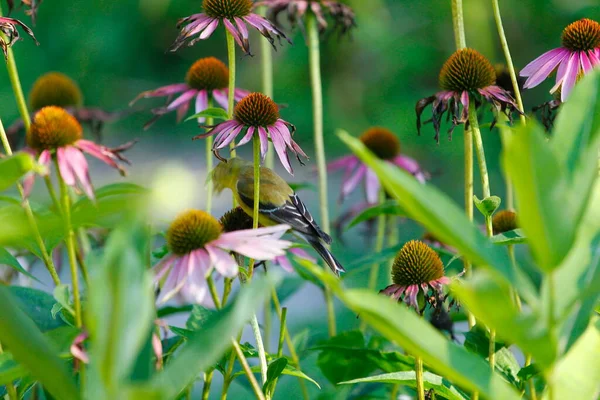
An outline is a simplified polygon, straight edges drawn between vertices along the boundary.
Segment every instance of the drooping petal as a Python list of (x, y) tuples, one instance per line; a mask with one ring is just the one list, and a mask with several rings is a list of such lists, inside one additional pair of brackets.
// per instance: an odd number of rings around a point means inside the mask
[(262, 127), (257, 127), (260, 141), (261, 163), (263, 162), (268, 150), (268, 136), (267, 131), (266, 129)]
[(418, 180), (422, 183), (426, 182), (426, 177), (416, 160), (404, 155), (400, 155), (393, 159), (393, 163), (399, 167), (405, 170), (414, 176)]
[[(196, 97), (195, 106), (195, 113), (197, 114), (204, 111), (209, 108), (208, 107), (208, 93), (206, 90), (203, 90), (199, 91)], [(196, 119), (199, 124), (205, 123), (206, 119), (205, 117), (204, 117), (200, 117)]]
[(379, 179), (375, 173), (371, 168), (367, 168), (366, 176), (365, 181), (366, 179), (366, 195), (368, 203), (372, 204), (376, 204), (378, 201), (379, 193), (381, 186)]
[(289, 248), (288, 252), (301, 259), (307, 260), (313, 263), (314, 263), (318, 260), (317, 259), (313, 257), (307, 252), (304, 249), (296, 247), (294, 248)]
[(213, 90), (212, 94), (215, 101), (222, 107), (227, 111), (228, 111), (228, 98), (227, 91), (225, 90)]
[(354, 155), (347, 155), (334, 160), (327, 164), (327, 171), (333, 172), (341, 169), (354, 168), (357, 163), (358, 158)]
[(108, 165), (120, 171), (123, 171), (122, 167), (117, 163), (119, 159), (111, 150), (105, 147), (88, 140), (80, 139), (75, 144), (76, 147), (96, 158), (102, 161)]
[(593, 68), (592, 62), (591, 62), (587, 51), (581, 51), (580, 53), (580, 57), (581, 67), (584, 73), (585, 74), (590, 73)]
[(191, 89), (186, 91), (165, 107), (157, 108), (153, 110), (153, 113), (157, 115), (162, 115), (172, 111), (189, 102), (198, 92), (196, 89)]
[(57, 156), (57, 160), (59, 168), (60, 174), (65, 183), (70, 186), (75, 186), (76, 182), (74, 173), (70, 164), (67, 156), (65, 147), (59, 147), (56, 152)]
[(249, 126), (247, 130), (245, 135), (244, 136), (238, 143), (236, 146), (236, 148), (241, 146), (249, 142), (253, 138), (256, 128), (252, 126)]
[(217, 247), (210, 244), (206, 244), (205, 248), (210, 256), (211, 261), (216, 270), (222, 275), (226, 277), (232, 278), (236, 276), (238, 272), (238, 266), (237, 264), (229, 253)]
[(173, 265), (161, 290), (160, 295), (157, 300), (157, 303), (162, 304), (174, 297), (185, 283), (188, 272), (188, 255), (183, 255), (185, 256), (175, 258)]
[(88, 164), (82, 152), (77, 148), (73, 146), (67, 146), (65, 149), (65, 153), (72, 170), (77, 178), (81, 185), (83, 190), (90, 199), (94, 200), (94, 194), (89, 173)]
[(342, 188), (342, 199), (349, 195), (357, 186), (361, 180), (365, 175), (367, 170), (366, 166), (361, 164), (351, 177), (347, 181), (343, 183)]
[(188, 90), (190, 87), (185, 83), (178, 83), (180, 84), (175, 84), (161, 87), (157, 89), (143, 92), (139, 94), (136, 98), (132, 100), (129, 104), (131, 106), (140, 99), (142, 98), (159, 97), (168, 96)]
[(521, 70), (520, 75), (524, 77), (531, 77), (536, 74), (542, 69), (547, 70), (546, 76), (554, 69), (567, 54), (569, 54), (569, 50), (565, 48), (556, 48), (545, 53), (540, 56), (531, 62)]
[(226, 28), (231, 34), (237, 43), (244, 51), (244, 52), (249, 53), (249, 47), (246, 47), (244, 42), (243, 41), (241, 33), (238, 30), (227, 18), (223, 18), (223, 22)]
[(245, 126), (240, 124), (232, 129), (222, 140), (219, 144), (219, 146), (215, 145), (214, 148), (219, 149), (223, 148), (227, 146), (232, 142), (234, 141), (237, 136), (245, 127)]
[(294, 271), (291, 263), (289, 259), (284, 255), (283, 256), (279, 256), (274, 259), (274, 263), (278, 265), (285, 270), (285, 271), (290, 273)]
[(575, 84), (579, 70), (580, 61), (578, 53), (573, 53), (570, 58), (569, 61), (563, 82), (561, 88), (561, 101), (565, 102), (572, 89)]
[(282, 164), (288, 173), (293, 174), (293, 169), (290, 162), (288, 154), (287, 155), (285, 140), (279, 130), (276, 126), (272, 126), (268, 129), (271, 135), (271, 139), (276, 152)]
[(216, 29), (218, 27), (219, 21), (218, 19), (214, 19), (213, 21), (209, 23), (204, 31), (200, 34), (199, 38), (200, 40), (204, 40), (211, 36), (212, 34)]

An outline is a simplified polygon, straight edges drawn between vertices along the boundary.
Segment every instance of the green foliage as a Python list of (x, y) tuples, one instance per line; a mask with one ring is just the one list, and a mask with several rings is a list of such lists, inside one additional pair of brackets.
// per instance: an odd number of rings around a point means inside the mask
[(12, 186), (21, 178), (26, 174), (34, 170), (35, 164), (32, 156), (26, 153), (18, 153), (5, 158), (0, 158), (0, 192), (4, 191)]
[(481, 200), (476, 196), (473, 197), (475, 205), (482, 215), (486, 217), (491, 217), (499, 207), (501, 203), (500, 197), (496, 196), (492, 196), (485, 198)]
[(389, 200), (384, 203), (368, 208), (360, 212), (348, 225), (347, 230), (361, 223), (375, 218), (380, 215), (404, 216), (406, 215), (398, 204), (395, 200)]
[(209, 108), (201, 112), (195, 114), (185, 119), (186, 122), (200, 118), (211, 118), (223, 120), (228, 120), (229, 118), (227, 113), (224, 109), (220, 108)]

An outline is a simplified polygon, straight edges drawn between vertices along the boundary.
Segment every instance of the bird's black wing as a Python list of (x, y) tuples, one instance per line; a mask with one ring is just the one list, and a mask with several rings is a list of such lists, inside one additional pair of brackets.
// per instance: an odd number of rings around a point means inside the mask
[[(294, 231), (305, 235), (322, 239), (325, 243), (330, 244), (332, 240), (330, 236), (323, 231), (318, 225), (304, 204), (294, 192), (288, 199), (283, 206), (278, 206), (273, 204), (260, 202), (259, 207), (260, 213), (269, 217), (273, 220), (280, 223), (290, 225)], [(240, 198), (249, 208), (253, 208), (254, 204), (253, 200), (238, 191)]]

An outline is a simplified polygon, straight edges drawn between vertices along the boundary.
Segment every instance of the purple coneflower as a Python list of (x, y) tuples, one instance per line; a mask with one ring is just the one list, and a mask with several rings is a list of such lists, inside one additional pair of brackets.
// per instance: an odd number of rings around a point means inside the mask
[(354, 12), (352, 8), (338, 1), (326, 0), (263, 0), (257, 2), (255, 7), (263, 6), (267, 7), (267, 17), (272, 21), (277, 23), (278, 15), (284, 11), (287, 15), (289, 21), (294, 25), (298, 24), (303, 27), (303, 19), (308, 11), (313, 13), (317, 20), (319, 31), (324, 34), (329, 25), (326, 18), (328, 14), (334, 22), (334, 26), (332, 30), (339, 31), (341, 35), (348, 33), (352, 28), (356, 27), (355, 16)]
[[(392, 132), (385, 128), (378, 127), (374, 127), (369, 129), (359, 138), (364, 145), (379, 158), (403, 169), (415, 176), (419, 181), (424, 182), (426, 178), (425, 174), (415, 160), (405, 155), (401, 154), (401, 145), (399, 140)], [(358, 156), (353, 155), (347, 155), (333, 161), (328, 164), (328, 171), (332, 171), (344, 170), (344, 174), (340, 196), (340, 202), (353, 191), (357, 188), (360, 182), (364, 182), (367, 202), (372, 205), (378, 202), (378, 197), (381, 186), (381, 182), (373, 170), (359, 160)]]
[(4, 54), (5, 60), (7, 57), (8, 48), (12, 46), (21, 37), (17, 29), (17, 26), (21, 26), (26, 33), (35, 41), (36, 45), (39, 45), (31, 29), (23, 23), (18, 20), (12, 18), (4, 17), (0, 17), (0, 30), (7, 38), (0, 37), (0, 47)]
[(159, 302), (164, 302), (179, 293), (185, 298), (198, 303), (204, 303), (209, 293), (206, 278), (215, 270), (222, 276), (233, 278), (238, 274), (238, 265), (230, 253), (233, 252), (259, 261), (272, 260), (276, 257), (284, 255), (291, 243), (280, 239), (290, 227), (286, 225), (279, 225), (267, 228), (251, 229), (232, 232), (225, 232), (220, 222), (204, 211), (196, 210), (189, 210), (179, 215), (170, 226), (167, 232), (167, 243), (170, 253), (163, 258), (154, 268), (156, 274), (155, 279), (157, 283), (162, 280), (164, 276), (168, 275), (161, 290)]
[(425, 307), (419, 308), (418, 299), (419, 290), (423, 291), (425, 302), (436, 308), (444, 302), (443, 285), (450, 283), (450, 279), (444, 275), (444, 266), (437, 253), (423, 242), (414, 240), (404, 245), (395, 258), (391, 274), (393, 284), (380, 291), (395, 300), (402, 301), (422, 314)]
[(218, 26), (221, 20), (225, 27), (231, 34), (240, 47), (248, 54), (250, 53), (248, 25), (257, 29), (275, 48), (274, 37), (288, 39), (283, 32), (266, 19), (252, 12), (253, 4), (251, 0), (203, 0), (202, 5), (204, 13), (194, 14), (179, 21), (178, 27), (182, 30), (169, 51), (176, 51), (186, 43), (191, 46), (200, 40), (204, 40), (211, 36)]
[(263, 161), (268, 149), (268, 142), (270, 138), (281, 162), (289, 173), (293, 174), (287, 150), (291, 150), (296, 156), (299, 162), (303, 164), (300, 157), (309, 158), (292, 138), (296, 126), (280, 118), (278, 106), (267, 96), (261, 93), (251, 93), (239, 101), (234, 110), (233, 119), (219, 124), (211, 128), (206, 134), (198, 135), (194, 139), (205, 138), (209, 136), (216, 135), (213, 145), (213, 150), (218, 158), (223, 160), (218, 151), (226, 147), (235, 140), (238, 135), (242, 134), (243, 138), (238, 142), (237, 147), (246, 144), (257, 134), (260, 141), (260, 150)]
[[(40, 165), (49, 166), (54, 155), (57, 160), (60, 174), (66, 184), (73, 187), (80, 186), (83, 191), (90, 199), (94, 199), (94, 194), (89, 173), (88, 165), (83, 153), (87, 153), (114, 168), (118, 169), (121, 174), (125, 176), (125, 171), (119, 162), (129, 163), (120, 153), (132, 146), (132, 142), (114, 149), (99, 145), (91, 141), (82, 139), (82, 127), (76, 119), (63, 108), (52, 106), (41, 108), (35, 115), (30, 129), (27, 133), (26, 139), (28, 147), (27, 151), (38, 157)], [(30, 193), (36, 176), (32, 174), (27, 177), (24, 185), (26, 193)]]
[[(223, 62), (213, 57), (200, 58), (191, 66), (186, 75), (186, 83), (179, 83), (161, 87), (157, 89), (143, 92), (130, 102), (130, 106), (142, 98), (161, 97), (168, 96), (167, 104), (163, 107), (151, 110), (156, 116), (147, 123), (144, 128), (150, 127), (159, 117), (173, 111), (177, 112), (177, 122), (181, 121), (187, 113), (193, 100), (195, 114), (207, 110), (210, 97), (226, 110), (228, 109), (228, 82), (229, 70)], [(250, 92), (240, 89), (235, 89), (234, 96), (236, 103), (240, 100)], [(204, 123), (206, 118), (200, 117), (197, 122)], [(180, 94), (175, 100), (171, 100), (174, 94)]]
[(439, 143), (441, 123), (444, 113), (449, 112), (452, 119), (452, 127), (449, 131), (449, 138), (452, 139), (452, 132), (456, 126), (467, 122), (469, 103), (474, 100), (476, 105), (487, 101), (498, 111), (504, 112), (510, 119), (513, 111), (521, 113), (510, 93), (495, 84), (496, 80), (496, 74), (494, 68), (488, 60), (478, 52), (472, 49), (462, 49), (455, 52), (444, 64), (439, 75), (439, 83), (443, 91), (419, 101), (416, 106), (417, 122), (417, 129), (420, 134), (422, 112), (428, 105), (432, 104), (432, 121), (436, 133), (435, 140)]
[[(33, 110), (32, 115), (44, 107), (51, 106), (62, 107), (75, 117), (81, 124), (89, 126), (92, 133), (99, 141), (101, 138), (101, 129), (106, 122), (111, 122), (126, 114), (123, 112), (112, 112), (106, 111), (98, 107), (87, 107), (83, 106), (83, 96), (78, 84), (66, 75), (59, 72), (50, 72), (41, 76), (35, 81), (29, 94), (30, 109)], [(23, 121), (19, 119), (12, 124), (7, 130), (7, 134), (11, 140), (11, 144), (17, 145), (18, 140), (17, 135), (24, 127)]]
[(549, 92), (553, 93), (560, 89), (560, 98), (563, 103), (568, 96), (579, 77), (586, 74), (596, 67), (600, 65), (600, 23), (589, 19), (585, 18), (572, 23), (565, 28), (562, 34), (562, 47), (548, 51), (527, 65), (521, 72), (521, 76), (528, 77), (523, 87), (528, 89), (535, 87), (543, 81), (556, 69), (556, 84)]

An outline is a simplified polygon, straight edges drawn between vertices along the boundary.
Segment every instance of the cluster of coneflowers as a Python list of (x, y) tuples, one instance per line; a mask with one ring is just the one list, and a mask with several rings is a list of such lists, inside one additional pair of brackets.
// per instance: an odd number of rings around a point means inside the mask
[[(321, 242), (329, 243), (330, 237), (316, 223), (296, 194), (282, 189), (289, 200), (282, 204), (262, 203), (263, 196), (244, 204), (244, 193), (238, 195), (243, 204), (217, 219), (205, 210), (187, 210), (177, 216), (166, 231), (167, 253), (154, 267), (156, 285), (160, 287), (159, 304), (177, 296), (185, 301), (215, 306), (212, 276), (219, 275), (231, 280), (240, 275), (240, 268), (269, 260), (288, 271), (292, 269), (288, 254), (315, 262), (311, 256), (282, 237), (291, 229), (308, 239), (322, 258), (333, 257)], [(163, 115), (174, 112), (178, 122), (188, 116), (192, 104), (196, 121), (205, 131), (194, 139), (210, 138), (209, 147), (220, 161), (229, 162), (221, 153), (255, 141), (254, 189), (258, 189), (258, 178), (262, 173), (260, 167), (269, 152), (274, 150), (287, 173), (293, 174), (290, 152), (302, 163), (309, 158), (294, 139), (295, 126), (281, 118), (279, 106), (266, 94), (236, 88), (233, 69), (214, 57), (206, 57), (198, 60), (189, 68), (184, 81), (141, 93), (132, 103), (141, 98), (167, 97), (165, 105), (152, 110), (153, 118), (146, 127)], [(52, 171), (52, 164), (60, 186), (61, 200), (55, 198), (51, 180), (45, 179), (58, 211), (65, 221), (74, 292), (76, 326), (82, 327), (81, 308), (74, 255), (77, 248), (70, 215), (72, 196), (67, 187), (94, 200), (94, 192), (85, 153), (124, 173), (122, 163), (129, 163), (123, 154), (133, 143), (111, 148), (83, 138), (83, 123), (98, 132), (103, 123), (119, 116), (96, 107), (83, 107), (83, 95), (76, 83), (60, 73), (47, 73), (34, 84), (30, 94), (32, 121), (28, 112), (7, 131), (12, 141), (4, 140), (5, 146), (18, 145), (17, 133), (25, 128), (26, 152), (32, 154), (44, 168), (44, 178)], [(347, 33), (356, 26), (354, 12), (348, 6), (333, 0), (264, 0), (254, 3), (250, 0), (202, 0), (202, 13), (183, 18), (178, 25), (180, 33), (169, 50), (175, 51), (185, 45), (190, 46), (207, 39), (223, 24), (227, 34), (230, 63), (234, 62), (235, 42), (245, 53), (250, 54), (249, 28), (257, 29), (276, 49), (276, 40), (289, 40), (277, 20), (281, 13), (306, 32), (311, 24), (321, 33), (332, 31)], [(498, 82), (496, 70), (486, 58), (474, 49), (464, 48), (453, 53), (443, 65), (439, 75), (440, 92), (419, 101), (416, 106), (417, 130), (420, 134), (425, 107), (432, 106), (431, 122), (438, 142), (444, 119), (450, 120), (449, 136), (459, 124), (478, 130), (478, 109), (490, 107), (494, 112), (494, 121), (501, 112), (511, 121), (513, 113), (524, 114), (515, 97), (518, 87), (508, 88)], [(380, 291), (395, 300), (404, 302), (422, 315), (429, 305), (435, 312), (443, 311), (447, 296), (444, 285), (450, 282), (438, 253), (432, 248), (445, 245), (429, 238), (407, 242), (396, 255), (390, 271), (392, 284)], [(600, 64), (600, 23), (583, 18), (566, 27), (562, 36), (562, 47), (547, 52), (521, 70), (525, 88), (534, 88), (556, 71), (556, 83), (551, 92), (564, 102), (579, 79)], [(353, 213), (377, 204), (385, 195), (384, 186), (373, 170), (352, 154), (328, 163), (328, 171), (343, 171), (340, 202), (362, 185), (365, 198), (351, 209)], [(405, 171), (425, 185), (428, 175), (415, 160), (404, 153), (399, 138), (387, 128), (372, 127), (360, 135), (361, 142), (379, 159)], [(0, 45), (4, 53), (19, 39), (19, 26), (35, 40), (32, 30), (16, 19), (0, 17)], [(489, 220), (488, 234), (500, 234), (517, 228), (517, 216), (512, 210), (503, 210)], [(25, 207), (36, 175), (30, 174), (23, 183), (22, 192)], [(220, 105), (229, 117), (223, 122), (214, 125), (212, 109)], [(33, 18), (40, 1), (25, 1)], [(256, 7), (266, 7), (266, 18), (254, 12)], [(80, 336), (75, 349), (85, 362), (80, 350), (84, 339)], [(277, 200), (281, 187), (274, 185), (275, 194), (267, 198)], [(251, 184), (244, 190), (258, 196)], [(49, 271), (53, 273), (53, 263), (45, 258)], [(257, 211), (265, 218), (258, 221)]]

